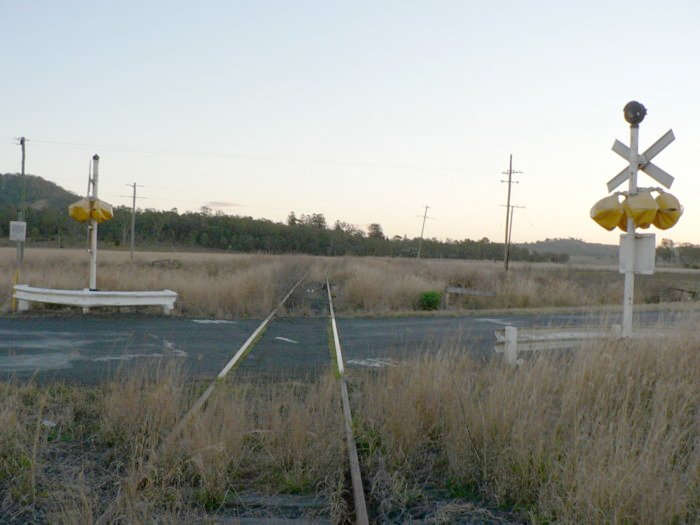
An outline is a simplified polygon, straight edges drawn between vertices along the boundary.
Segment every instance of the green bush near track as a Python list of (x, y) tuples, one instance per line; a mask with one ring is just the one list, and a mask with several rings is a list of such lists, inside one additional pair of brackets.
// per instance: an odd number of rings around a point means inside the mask
[(439, 291), (429, 291), (427, 292), (423, 292), (420, 296), (419, 305), (422, 310), (437, 310), (440, 306), (442, 295)]

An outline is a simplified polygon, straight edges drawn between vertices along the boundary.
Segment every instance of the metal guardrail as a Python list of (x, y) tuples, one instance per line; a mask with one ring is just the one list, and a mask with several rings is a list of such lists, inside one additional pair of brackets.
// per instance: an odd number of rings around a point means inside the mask
[(511, 325), (495, 331), (496, 343), (494, 350), (498, 353), (503, 353), (506, 362), (513, 365), (522, 363), (518, 358), (518, 354), (524, 352), (571, 349), (589, 340), (620, 337), (620, 325), (612, 325), (610, 329), (587, 327), (563, 327), (557, 328), (553, 327), (541, 328), (518, 328)]
[(150, 291), (98, 291), (86, 289), (80, 290), (66, 290), (31, 287), (27, 285), (15, 285), (13, 297), (18, 301), (18, 311), (28, 311), (31, 302), (54, 304), (79, 307), (85, 312), (92, 307), (117, 306), (161, 306), (164, 314), (168, 315), (174, 307), (178, 294), (172, 290)]

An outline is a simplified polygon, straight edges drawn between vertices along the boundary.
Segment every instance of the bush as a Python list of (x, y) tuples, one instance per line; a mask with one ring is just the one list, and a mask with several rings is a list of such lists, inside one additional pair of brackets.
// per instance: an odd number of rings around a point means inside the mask
[(428, 291), (421, 294), (419, 303), (421, 310), (437, 310), (440, 306), (442, 294), (437, 291)]

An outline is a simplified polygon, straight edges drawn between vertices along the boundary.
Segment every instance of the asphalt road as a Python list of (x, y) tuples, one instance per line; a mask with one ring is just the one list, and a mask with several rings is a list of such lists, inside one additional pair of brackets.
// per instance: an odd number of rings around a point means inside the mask
[[(260, 319), (224, 320), (131, 316), (70, 315), (65, 317), (23, 316), (0, 318), (0, 378), (25, 380), (32, 377), (40, 381), (53, 380), (88, 383), (101, 382), (117, 373), (156, 359), (180, 362), (193, 378), (213, 378), (259, 324)], [(347, 367), (381, 367), (417, 354), (449, 350), (468, 353), (483, 358), (493, 355), (494, 331), (505, 326), (575, 326), (619, 323), (619, 316), (606, 315), (605, 319), (591, 314), (562, 314), (558, 315), (518, 315), (443, 317), (359, 318), (338, 319), (338, 328)], [(274, 320), (255, 347), (238, 367), (235, 373), (264, 378), (300, 378), (319, 373), (332, 365), (328, 344), (328, 318), (314, 318), (282, 318)], [(669, 314), (647, 312), (637, 315), (636, 322), (647, 325), (668, 318)]]

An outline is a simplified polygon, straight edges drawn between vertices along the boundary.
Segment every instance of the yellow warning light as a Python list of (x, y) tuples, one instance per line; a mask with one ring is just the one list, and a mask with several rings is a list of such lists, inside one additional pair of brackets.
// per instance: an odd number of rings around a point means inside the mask
[(98, 223), (104, 222), (113, 218), (113, 210), (111, 205), (98, 199), (92, 200), (86, 198), (78, 201), (69, 206), (69, 216), (80, 222), (86, 222), (92, 218)]
[(620, 222), (624, 215), (623, 207), (620, 203), (616, 195), (611, 195), (596, 202), (589, 212), (592, 219), (607, 230), (613, 230)]
[(656, 198), (655, 200), (658, 206), (658, 211), (653, 224), (658, 228), (663, 230), (668, 229), (675, 225), (683, 213), (683, 208), (676, 197), (670, 193), (661, 192)]
[(651, 191), (643, 190), (636, 194), (628, 196), (623, 203), (625, 215), (631, 218), (637, 227), (648, 228), (655, 220), (659, 207), (657, 203), (651, 195)]
[(70, 205), (68, 209), (70, 217), (80, 222), (86, 222), (90, 217), (90, 203), (88, 199), (82, 199)]
[(617, 225), (621, 231), (626, 232), (627, 232), (627, 229), (628, 217), (624, 211), (623, 209), (623, 213)]

